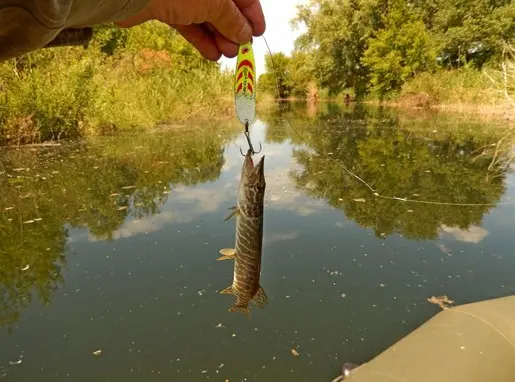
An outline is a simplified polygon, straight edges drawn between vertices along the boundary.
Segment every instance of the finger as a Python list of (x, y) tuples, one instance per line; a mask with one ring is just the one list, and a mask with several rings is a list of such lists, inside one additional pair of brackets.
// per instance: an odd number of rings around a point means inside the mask
[(171, 25), (207, 59), (212, 61), (216, 61), (221, 58), (221, 53), (213, 37), (204, 29), (199, 25)]
[(260, 0), (234, 0), (235, 4), (249, 21), (252, 26), (253, 30), (253, 36), (260, 36), (264, 33), (266, 28), (266, 24)]
[(227, 39), (219, 33), (215, 32), (214, 36), (216, 44), (218, 48), (222, 53), (225, 57), (231, 58), (235, 57), (238, 53), (239, 45)]
[(211, 22), (214, 27), (227, 39), (238, 44), (243, 44), (249, 42), (253, 33), (252, 28), (249, 22), (246, 18), (240, 11), (233, 0), (221, 0), (217, 1), (209, 0), (206, 5), (206, 7), (210, 7), (207, 11), (208, 15), (205, 21)]
[(221, 53), (225, 56), (229, 58), (235, 57), (238, 53), (239, 45), (227, 39), (221, 34), (220, 34), (212, 24), (206, 22), (205, 27), (211, 32), (214, 38), (216, 44)]

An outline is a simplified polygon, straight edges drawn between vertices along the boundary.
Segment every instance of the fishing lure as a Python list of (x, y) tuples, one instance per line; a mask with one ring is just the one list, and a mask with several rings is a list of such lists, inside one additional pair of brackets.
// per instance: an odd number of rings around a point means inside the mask
[(255, 64), (254, 55), (251, 42), (240, 45), (237, 58), (236, 69), (234, 77), (234, 92), (236, 113), (239, 120), (245, 127), (244, 132), (252, 154), (258, 153), (254, 151), (251, 141), (248, 128), (253, 122), (255, 118), (256, 102), (256, 85)]

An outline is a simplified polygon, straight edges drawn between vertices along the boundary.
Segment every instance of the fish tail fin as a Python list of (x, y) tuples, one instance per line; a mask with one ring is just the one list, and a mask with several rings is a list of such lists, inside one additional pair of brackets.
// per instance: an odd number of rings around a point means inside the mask
[(268, 302), (268, 300), (267, 296), (265, 292), (261, 286), (259, 286), (259, 288), (253, 298), (254, 303), (260, 308), (265, 308)]
[(225, 249), (221, 249), (219, 252), (222, 256), (217, 259), (218, 261), (230, 259), (236, 259), (237, 255), (236, 254), (236, 250), (233, 248), (223, 248)]
[(241, 305), (237, 305), (235, 304), (228, 309), (229, 312), (238, 312), (242, 313), (247, 317), (251, 316), (250, 315), (250, 309), (247, 304), (243, 306)]

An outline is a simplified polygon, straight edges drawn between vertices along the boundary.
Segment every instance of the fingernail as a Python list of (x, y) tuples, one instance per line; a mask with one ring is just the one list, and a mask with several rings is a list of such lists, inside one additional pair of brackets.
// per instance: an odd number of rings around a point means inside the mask
[(253, 32), (252, 28), (248, 22), (246, 20), (239, 35), (240, 39), (239, 43), (242, 44), (249, 42), (251, 40)]

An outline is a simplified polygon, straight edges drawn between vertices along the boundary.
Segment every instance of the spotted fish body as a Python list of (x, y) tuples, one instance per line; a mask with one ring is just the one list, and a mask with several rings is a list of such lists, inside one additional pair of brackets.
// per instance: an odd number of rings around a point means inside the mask
[(236, 301), (229, 311), (240, 311), (246, 315), (250, 313), (249, 303), (252, 299), (259, 308), (264, 308), (267, 303), (267, 297), (260, 284), (260, 279), (262, 252), (264, 197), (266, 184), (264, 174), (264, 155), (255, 167), (249, 150), (246, 155), (242, 168), (240, 184), (238, 190), (238, 201), (233, 213), (226, 220), (236, 214), (236, 229), (235, 248), (219, 250), (222, 255), (218, 260), (234, 259), (234, 273), (232, 285), (219, 293), (226, 294), (232, 294), (236, 296)]

